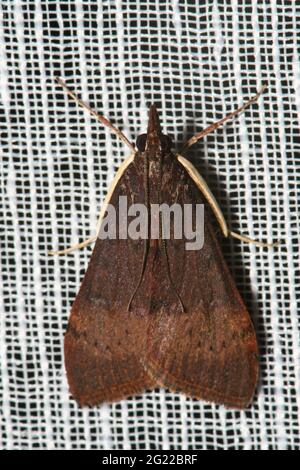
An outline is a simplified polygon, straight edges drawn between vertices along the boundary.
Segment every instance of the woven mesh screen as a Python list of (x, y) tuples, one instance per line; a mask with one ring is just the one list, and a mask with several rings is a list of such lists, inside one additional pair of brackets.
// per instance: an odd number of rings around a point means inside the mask
[[(298, 233), (299, 227), (299, 192), (296, 187), (300, 118), (299, 11), (294, 1), (280, 0), (197, 0), (140, 0), (68, 0), (2, 0), (0, 7), (1, 225), (0, 408), (0, 447), (6, 449), (299, 449), (300, 369), (299, 322), (296, 308), (300, 282)], [(80, 409), (69, 395), (63, 360), (63, 337), (71, 306), (85, 271), (92, 247), (64, 257), (49, 257), (46, 250), (68, 246), (94, 233), (98, 211), (116, 170), (128, 153), (123, 144), (100, 124), (70, 101), (53, 79), (58, 74), (86, 101), (111, 119), (132, 140), (146, 127), (148, 106), (152, 101), (158, 105), (164, 127), (175, 140), (177, 148), (197, 131), (217, 120), (252, 96), (266, 82), (269, 87), (260, 100), (238, 119), (210, 135), (194, 147), (189, 155), (213, 191), (231, 228), (259, 239), (284, 239), (281, 248), (267, 250), (220, 238), (220, 242), (233, 275), (254, 322), (260, 347), (260, 383), (253, 404), (244, 412), (231, 411), (164, 390), (157, 390), (114, 404), (91, 409)]]

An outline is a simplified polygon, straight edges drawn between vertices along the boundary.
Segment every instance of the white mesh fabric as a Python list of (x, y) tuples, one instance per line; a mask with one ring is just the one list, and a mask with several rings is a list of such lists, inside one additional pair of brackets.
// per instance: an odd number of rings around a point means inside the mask
[[(0, 9), (1, 215), (0, 414), (0, 448), (9, 449), (299, 449), (300, 369), (299, 325), (296, 296), (299, 292), (299, 191), (296, 185), (300, 122), (299, 13), (295, 2), (284, 0), (208, 0), (204, 2), (189, 0), (126, 0), (47, 1), (1, 0)], [(262, 249), (232, 240), (221, 242), (228, 264), (254, 321), (260, 347), (260, 385), (252, 406), (245, 412), (236, 412), (159, 389), (119, 403), (81, 410), (69, 396), (63, 361), (63, 337), (71, 306), (87, 266), (91, 248), (63, 257), (49, 257), (46, 250), (61, 248), (85, 239), (93, 232), (101, 202), (117, 168), (129, 152), (118, 139), (70, 101), (53, 79), (58, 74), (92, 106), (107, 116), (133, 140), (146, 127), (148, 106), (152, 101), (158, 105), (164, 127), (174, 138), (177, 148), (197, 131), (220, 118), (250, 97), (266, 82), (269, 88), (257, 103), (238, 119), (209, 136), (193, 148), (189, 156), (210, 185), (232, 229), (259, 239), (284, 239), (281, 249)]]

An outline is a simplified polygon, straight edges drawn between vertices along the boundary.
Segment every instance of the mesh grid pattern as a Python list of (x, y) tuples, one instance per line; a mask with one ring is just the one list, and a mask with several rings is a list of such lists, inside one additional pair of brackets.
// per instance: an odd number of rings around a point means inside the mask
[[(298, 233), (299, 227), (299, 192), (296, 185), (300, 120), (299, 12), (293, 0), (209, 0), (205, 2), (182, 0), (85, 0), (2, 0), (0, 7), (1, 216), (0, 349), (0, 449), (299, 449), (300, 369), (299, 323), (297, 309), (300, 282)], [(266, 250), (229, 240), (220, 240), (227, 262), (254, 321), (260, 347), (260, 385), (253, 404), (246, 412), (234, 412), (160, 389), (116, 404), (91, 409), (79, 409), (68, 393), (63, 361), (63, 337), (71, 306), (86, 268), (91, 248), (63, 257), (49, 258), (46, 250), (61, 248), (85, 239), (93, 232), (101, 203), (116, 170), (127, 154), (126, 148), (107, 130), (71, 102), (52, 79), (58, 74), (92, 106), (107, 116), (133, 140), (146, 126), (148, 105), (154, 101), (158, 106), (164, 126), (173, 137), (177, 147), (197, 131), (220, 118), (250, 97), (266, 82), (269, 88), (259, 102), (238, 119), (204, 139), (188, 154), (217, 197), (231, 229), (261, 239), (283, 239), (284, 243), (279, 250)]]

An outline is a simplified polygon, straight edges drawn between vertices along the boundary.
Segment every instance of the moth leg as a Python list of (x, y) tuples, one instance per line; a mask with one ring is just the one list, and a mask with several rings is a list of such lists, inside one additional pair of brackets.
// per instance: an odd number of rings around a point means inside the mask
[(180, 153), (184, 153), (187, 149), (205, 136), (209, 134), (229, 120), (232, 119), (242, 112), (252, 104), (257, 101), (260, 95), (264, 92), (267, 87), (265, 84), (258, 93), (243, 105), (227, 115), (225, 117), (209, 126), (205, 129), (196, 134), (188, 140), (180, 151)]
[(89, 105), (84, 102), (79, 98), (70, 90), (62, 79), (56, 76), (56, 81), (60, 84), (69, 96), (80, 106), (85, 109), (93, 116), (112, 131), (115, 134), (133, 151), (135, 151), (135, 147), (127, 138), (120, 129), (116, 128), (108, 119), (101, 115), (96, 111), (92, 109)]
[(208, 202), (219, 224), (223, 234), (226, 237), (230, 236), (238, 239), (242, 241), (262, 247), (272, 247), (279, 246), (280, 242), (272, 243), (268, 243), (255, 240), (248, 237), (229, 230), (226, 221), (222, 212), (215, 198), (204, 179), (197, 170), (192, 163), (182, 156), (181, 155), (177, 155), (178, 160), (186, 170)]

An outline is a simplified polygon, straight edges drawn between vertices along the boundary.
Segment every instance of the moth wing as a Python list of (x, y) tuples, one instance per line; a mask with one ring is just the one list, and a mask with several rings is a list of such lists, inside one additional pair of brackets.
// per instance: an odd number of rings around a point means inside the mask
[[(141, 241), (117, 239), (102, 239), (98, 238), (78, 294), (73, 304), (64, 343), (65, 363), (70, 392), (80, 405), (95, 405), (105, 402), (116, 401), (154, 387), (157, 383), (146, 372), (139, 359), (141, 352), (144, 348), (147, 317), (127, 311), (129, 300), (137, 282), (143, 255), (143, 245)], [(116, 209), (116, 227), (118, 232), (118, 202), (120, 196), (127, 196), (130, 201), (131, 194), (137, 194), (139, 177), (135, 164), (131, 162), (118, 176), (117, 185), (114, 181), (109, 201)]]
[[(204, 231), (204, 243), (202, 249), (187, 251), (183, 240), (167, 239), (167, 250), (171, 278), (185, 308), (185, 313), (181, 310), (164, 270), (161, 256), (157, 256), (154, 270), (160, 298), (155, 299), (154, 305), (159, 307), (152, 313), (149, 328), (145, 366), (151, 376), (162, 385), (174, 391), (180, 391), (191, 397), (219, 403), (235, 408), (245, 408), (251, 401), (257, 384), (258, 374), (258, 351), (255, 333), (251, 320), (227, 267), (205, 210)], [(173, 161), (168, 173), (168, 177), (163, 180), (163, 201), (170, 203), (203, 203), (198, 189), (188, 175), (186, 171), (177, 161)]]

